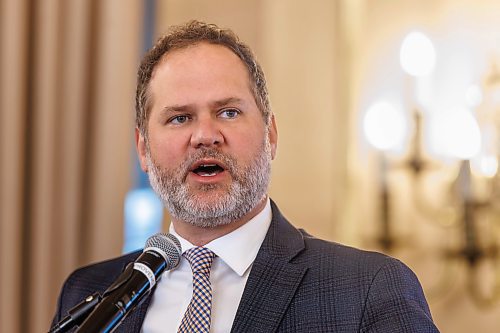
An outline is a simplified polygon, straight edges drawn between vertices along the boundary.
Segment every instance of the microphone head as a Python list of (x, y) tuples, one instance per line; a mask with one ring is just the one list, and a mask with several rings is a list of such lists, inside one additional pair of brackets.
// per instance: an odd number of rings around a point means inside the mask
[(144, 252), (149, 251), (154, 251), (162, 255), (165, 260), (167, 264), (165, 270), (169, 270), (175, 268), (179, 264), (182, 253), (180, 241), (176, 237), (171, 234), (158, 233), (148, 238), (145, 245)]

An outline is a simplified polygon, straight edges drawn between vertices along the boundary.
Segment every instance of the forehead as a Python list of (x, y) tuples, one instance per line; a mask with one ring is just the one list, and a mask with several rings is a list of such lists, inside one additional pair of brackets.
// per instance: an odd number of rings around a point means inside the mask
[(226, 93), (243, 92), (251, 94), (251, 90), (250, 77), (247, 68), (241, 59), (231, 50), (225, 46), (206, 43), (199, 43), (185, 48), (173, 50), (165, 54), (154, 70), (150, 84), (150, 87), (153, 97), (158, 97), (158, 94), (174, 97), (186, 93), (192, 94), (194, 90), (198, 95), (204, 92), (211, 93), (224, 90)]

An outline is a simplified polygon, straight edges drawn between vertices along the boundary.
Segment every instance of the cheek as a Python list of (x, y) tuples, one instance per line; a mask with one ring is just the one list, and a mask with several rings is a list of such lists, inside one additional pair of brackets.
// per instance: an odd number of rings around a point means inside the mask
[(234, 142), (237, 147), (237, 152), (235, 152), (239, 157), (241, 163), (247, 165), (253, 162), (256, 157), (264, 148), (264, 143), (265, 139), (264, 136), (264, 132), (260, 133), (260, 132), (250, 132), (246, 135), (242, 135), (237, 138)]
[(178, 159), (180, 159), (182, 155), (182, 150), (180, 144), (176, 142), (172, 139), (166, 138), (162, 138), (158, 137), (152, 137), (150, 143), (150, 152), (152, 157), (155, 162), (160, 164), (162, 167), (166, 167), (169, 165), (175, 165)]

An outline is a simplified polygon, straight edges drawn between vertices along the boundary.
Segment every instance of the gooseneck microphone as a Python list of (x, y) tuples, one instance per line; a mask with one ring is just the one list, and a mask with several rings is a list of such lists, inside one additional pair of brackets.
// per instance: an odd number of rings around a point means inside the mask
[(103, 295), (102, 301), (97, 306), (88, 316), (76, 332), (82, 333), (111, 332), (118, 326), (135, 307), (141, 303), (149, 293), (164, 271), (174, 268), (178, 265), (181, 255), (181, 248), (180, 243), (176, 237), (170, 234), (158, 233), (147, 240), (143, 253), (138, 258), (135, 262), (129, 264), (125, 270)]

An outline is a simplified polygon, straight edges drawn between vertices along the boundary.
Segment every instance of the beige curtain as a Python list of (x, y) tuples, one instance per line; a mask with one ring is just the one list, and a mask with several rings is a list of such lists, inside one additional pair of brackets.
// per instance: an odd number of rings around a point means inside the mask
[(122, 247), (123, 197), (130, 185), (130, 171), (133, 137), (133, 98), (136, 66), (140, 52), (142, 2), (134, 0), (39, 0), (0, 0), (0, 259), (0, 332), (43, 332), (48, 329), (59, 289), (65, 277), (77, 266), (119, 254)]

